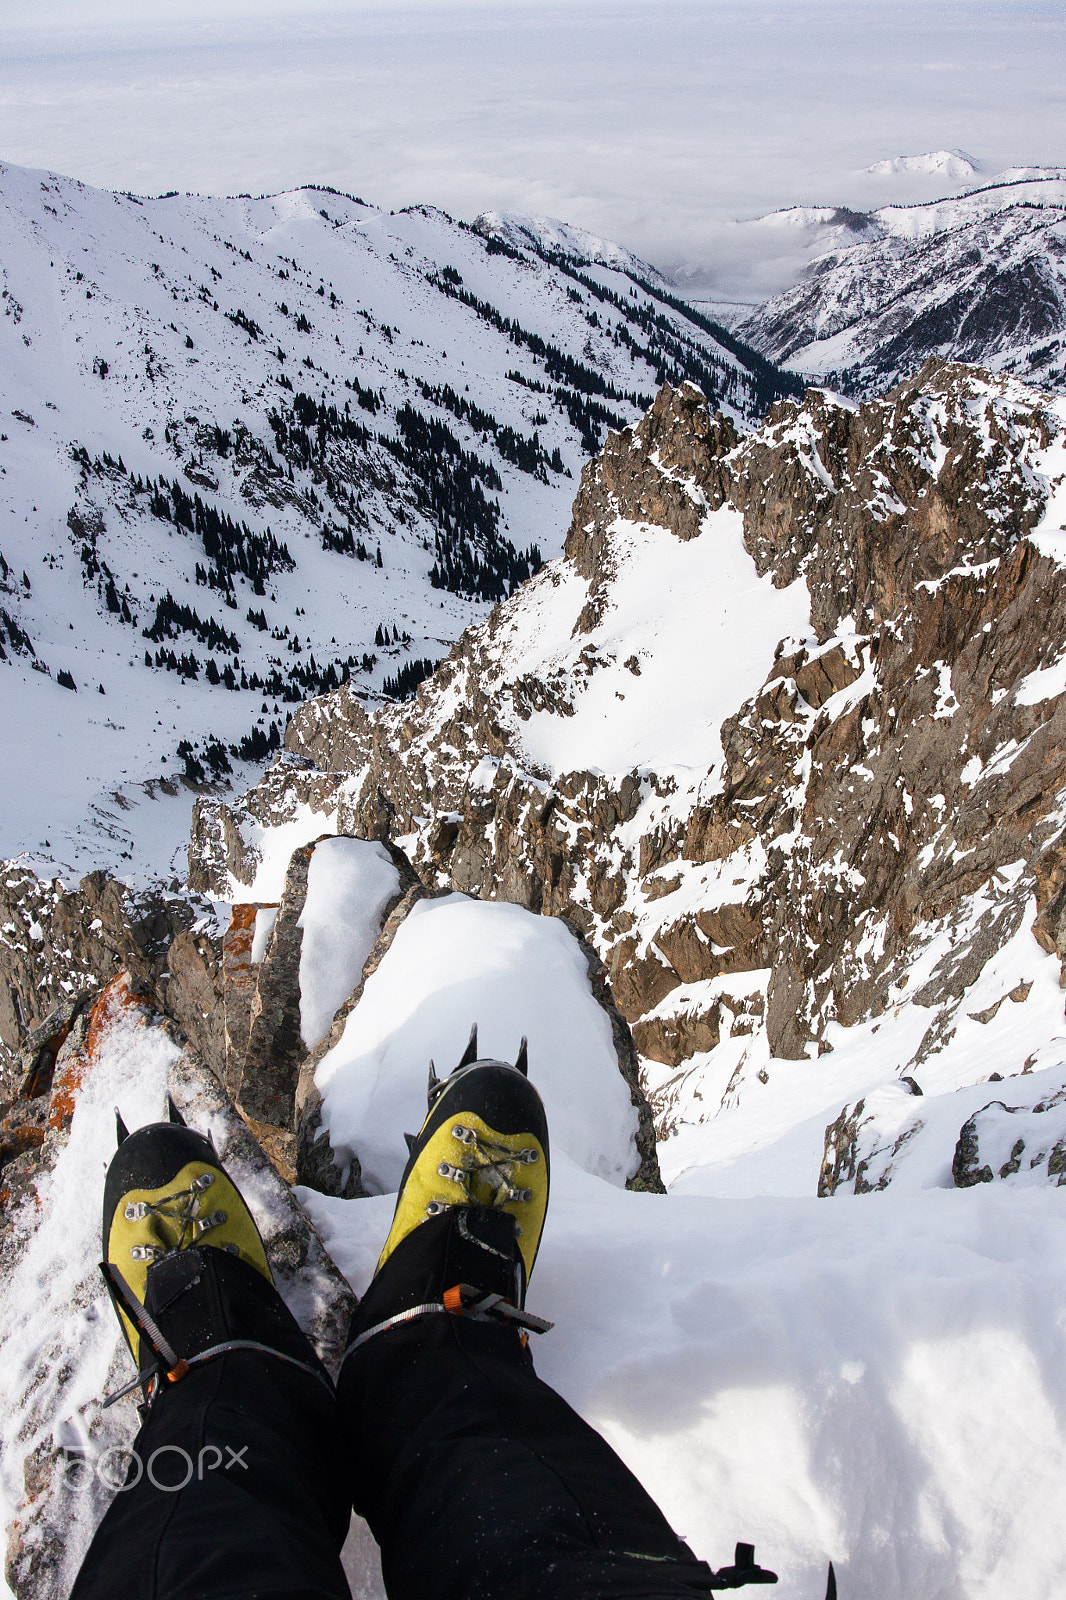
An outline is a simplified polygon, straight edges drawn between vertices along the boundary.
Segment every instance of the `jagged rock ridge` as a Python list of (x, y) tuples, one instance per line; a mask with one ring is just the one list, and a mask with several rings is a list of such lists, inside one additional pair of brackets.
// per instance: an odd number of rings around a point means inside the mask
[[(644, 1058), (663, 1132), (689, 1113), (696, 1091), (725, 1106), (776, 1060), (831, 1048), (832, 1024), (852, 1025), (899, 1002), (926, 949), (932, 966), (906, 1001), (928, 1017), (904, 1070), (913, 1074), (952, 1039), (967, 988), (1040, 906), (1036, 938), (1061, 955), (1066, 710), (1057, 664), (1066, 643), (1066, 604), (1050, 481), (1062, 456), (1062, 415), (1039, 393), (961, 367), (932, 365), (881, 400), (855, 407), (814, 392), (801, 406), (780, 403), (763, 429), (743, 439), (690, 388), (663, 391), (640, 425), (612, 438), (582, 477), (565, 554), (462, 640), (413, 705), (367, 717), (345, 690), (300, 709), (287, 729), (287, 746), (331, 774), (339, 827), (370, 837), (401, 838), (425, 879), (567, 917), (597, 948)], [(743, 631), (758, 641), (758, 665), (717, 657), (697, 628), (663, 680), (634, 620), (634, 584), (667, 629), (694, 626), (676, 587), (661, 595), (654, 586), (671, 561), (693, 560), (688, 579), (725, 584), (741, 538), (749, 562)], [(194, 868), (212, 878), (204, 842), (233, 820), (204, 808)], [(658, 714), (629, 722), (625, 698), (644, 694)], [(718, 685), (731, 671), (737, 689), (723, 716)], [(684, 701), (684, 738), (672, 724), (670, 693)], [(779, 617), (802, 619), (787, 639), (773, 631)], [(721, 596), (706, 588), (698, 604), (711, 615)], [(629, 771), (599, 757), (631, 750)]]

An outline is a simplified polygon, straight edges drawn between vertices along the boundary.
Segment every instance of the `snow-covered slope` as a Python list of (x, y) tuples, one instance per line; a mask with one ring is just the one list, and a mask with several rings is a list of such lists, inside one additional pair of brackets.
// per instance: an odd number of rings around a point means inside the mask
[(740, 419), (762, 411), (780, 387), (769, 370), (670, 296), (652, 268), (561, 226), (550, 236), (477, 232), (425, 207), (390, 215), (342, 195), (313, 188), (261, 199), (142, 198), (101, 192), (64, 178), (0, 165), (0, 732), (8, 755), (0, 788), (0, 851), (76, 868), (104, 864), (168, 872), (187, 826), (188, 793), (172, 793), (182, 775), (222, 776), (235, 759), (260, 759), (285, 723), (286, 707), (349, 676), (367, 694), (409, 689), (423, 662), (438, 661), (459, 632), (558, 548), (578, 471), (607, 428), (632, 421), (664, 376), (691, 375)]
[(805, 376), (827, 379), (849, 392), (871, 394), (912, 373), (930, 356), (974, 362), (1057, 389), (1066, 387), (1066, 178), (1058, 169), (1036, 170), (964, 194), (920, 205), (883, 207), (867, 214), (795, 210), (762, 219), (764, 226), (795, 230), (818, 252), (797, 286), (767, 302), (737, 326), (742, 337)]
[[(935, 364), (884, 399), (857, 406), (816, 391), (743, 437), (690, 387), (663, 391), (637, 427), (610, 439), (584, 471), (562, 560), (551, 563), (469, 633), (411, 702), (370, 717), (348, 686), (299, 709), (290, 749), (242, 802), (201, 804), (193, 852), (198, 886), (232, 903), (224, 939), (206, 916), (170, 941), (166, 907), (120, 902), (115, 884), (60, 897), (12, 870), (3, 885), (8, 986), (40, 1011), (62, 985), (91, 993), (116, 947), (204, 1049), (259, 1134), (295, 1154), (297, 1189), (321, 1236), (358, 1292), (373, 1273), (430, 1056), (446, 1071), (475, 1018), (496, 1054), (528, 1037), (557, 1152), (552, 1205), (530, 1305), (557, 1323), (535, 1353), (540, 1370), (610, 1437), (701, 1554), (718, 1564), (738, 1538), (754, 1540), (785, 1594), (821, 1600), (830, 1556), (844, 1596), (1053, 1600), (1064, 1565), (1066, 1237), (1057, 1190), (1066, 1174), (1066, 1068), (1061, 973), (1066, 958), (1066, 412), (1020, 382)], [(21, 1495), (19, 1450), (29, 1446), (24, 1526), (47, 1522), (61, 1443), (115, 1353), (102, 1326), (65, 1387), (51, 1348), (30, 1368), (25, 1348), (35, 1329), (9, 1317), (1, 1370), (17, 1375), (9, 1495)], [(30, 1084), (5, 1117), (4, 1137), (26, 1149), (4, 1168), (25, 1183), (39, 1160), (107, 1137), (93, 1095), (69, 1142), (33, 1133), (49, 1124), (44, 1037), (0, 1009), (6, 1044), (26, 1041)], [(49, 1307), (73, 1284), (75, 1313), (94, 1312), (88, 1275), (59, 1260), (62, 1183), (13, 1232), (17, 1282), (48, 1284)], [(631, 1193), (619, 1185), (641, 1153), (646, 1189), (656, 1187), (655, 1152), (639, 1150), (649, 1110), (625, 1069), (639, 1049), (643, 1093), (652, 1100), (668, 1194)], [(157, 1056), (124, 1057), (133, 1105), (160, 1091)], [(365, 1533), (348, 1548), (359, 1595), (381, 1595)], [(381, 916), (386, 922), (353, 988), (319, 1038)], [(46, 1578), (18, 1577), (24, 1600), (57, 1600)]]
[(615, 268), (663, 288), (669, 287), (667, 280), (653, 267), (622, 246), (558, 218), (507, 212), (483, 212), (474, 220), (473, 227), (478, 233), (505, 241), (517, 248), (533, 248), (538, 254), (561, 256), (578, 264), (595, 263)]

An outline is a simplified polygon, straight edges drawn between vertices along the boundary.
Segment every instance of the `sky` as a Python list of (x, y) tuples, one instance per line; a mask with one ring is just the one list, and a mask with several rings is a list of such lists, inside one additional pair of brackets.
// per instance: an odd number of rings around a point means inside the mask
[(214, 193), (275, 191), (313, 180), (392, 208), (430, 202), (468, 220), (488, 209), (552, 215), (582, 225), (723, 298), (761, 299), (796, 267), (777, 246), (735, 223), (792, 204), (868, 206), (937, 197), (944, 181), (864, 175), (863, 168), (888, 157), (959, 148), (977, 158), (985, 178), (1010, 165), (1066, 164), (1066, 12), (1062, 4), (883, 0), (511, 0), (253, 0), (83, 0), (77, 5), (0, 0), (6, 66), (0, 81), (0, 159), (56, 170), (94, 184), (146, 193), (175, 189)]

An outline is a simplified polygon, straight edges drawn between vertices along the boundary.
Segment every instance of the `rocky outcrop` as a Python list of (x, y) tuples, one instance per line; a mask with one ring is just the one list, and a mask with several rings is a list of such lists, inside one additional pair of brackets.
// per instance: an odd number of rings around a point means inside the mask
[(88, 874), (76, 889), (66, 890), (57, 880), (43, 881), (26, 869), (7, 862), (0, 884), (0, 1060), (11, 1075), (26, 1052), (35, 1051), (34, 1041), (46, 1020), (65, 1008), (73, 996), (94, 992), (121, 968), (159, 994), (161, 1007), (181, 1026), (213, 1071), (223, 1075), (225, 1047), (218, 998), (221, 992), (220, 947), (210, 909), (188, 898), (159, 891), (139, 894), (102, 871)]
[[(1048, 498), (1037, 464), (1062, 427), (1037, 393), (957, 366), (931, 364), (884, 398), (855, 407), (814, 392), (801, 404), (779, 403), (762, 429), (741, 439), (691, 385), (664, 389), (640, 424), (610, 439), (582, 476), (563, 562), (552, 565), (463, 639), (411, 702), (368, 716), (346, 688), (300, 709), (285, 734), (290, 753), (321, 761), (342, 829), (367, 838), (405, 837), (423, 884), (514, 901), (566, 921), (594, 946), (642, 1055), (676, 1071), (658, 1107), (663, 1126), (690, 1063), (709, 1057), (724, 1034), (753, 1043), (730, 1079), (727, 1097), (765, 1060), (829, 1049), (828, 1023), (851, 1024), (886, 1007), (935, 931), (952, 929), (951, 945), (914, 998), (930, 1011), (928, 1032), (906, 1069), (911, 1074), (950, 1037), (964, 990), (1015, 930), (1034, 891), (1042, 907), (1036, 937), (1062, 955), (1066, 892), (1057, 797), (1066, 785), (1066, 696), (1045, 673), (1066, 646), (1066, 567), (1029, 540)], [(676, 771), (568, 772), (547, 767), (528, 749), (534, 718), (570, 719), (590, 686), (609, 677), (621, 699), (642, 670), (639, 654), (611, 653), (597, 629), (614, 604), (621, 528), (652, 522), (686, 544), (703, 537), (713, 512), (732, 509), (756, 568), (781, 588), (803, 578), (810, 593), (813, 638), (782, 640), (759, 689), (722, 723), (722, 768), (679, 781)], [(520, 618), (565, 604), (573, 642), (536, 667)], [(740, 998), (722, 1012), (723, 984)]]
[(258, 913), (264, 910), (277, 910), (276, 906), (263, 903), (236, 903), (231, 908), (230, 922), (223, 939), (222, 973), (223, 979), (223, 1005), (225, 1036), (225, 1085), (231, 1097), (236, 1098), (244, 1065), (251, 1025), (251, 1009), (256, 990), (257, 968), (252, 959)]
[[(896, 1165), (906, 1154), (911, 1141), (923, 1130), (924, 1122), (920, 1110), (904, 1111), (901, 1118), (898, 1104), (894, 1105), (895, 1117), (885, 1118), (887, 1130), (882, 1121), (884, 1106), (861, 1099), (852, 1106), (845, 1106), (838, 1117), (826, 1130), (823, 1156), (817, 1186), (818, 1196), (824, 1198), (838, 1193), (865, 1194), (885, 1189), (895, 1174)], [(881, 1094), (881, 1100), (897, 1100), (907, 1092), (921, 1096), (921, 1091), (913, 1079), (907, 1079), (907, 1087)]]
[(1029, 1106), (1007, 1105), (1001, 1100), (992, 1101), (968, 1118), (961, 1128), (952, 1163), (952, 1176), (957, 1187), (1014, 1179), (1016, 1175), (1029, 1182), (1039, 1179), (1058, 1187), (1066, 1183), (1066, 1089), (1061, 1089)]
[(303, 703), (293, 714), (286, 728), (286, 750), (305, 761), (324, 773), (350, 773), (358, 770), (369, 756), (373, 738), (373, 724), (364, 704), (349, 684), (343, 684), (333, 695)]
[(303, 934), (300, 921), (307, 893), (308, 872), (315, 846), (314, 842), (298, 848), (291, 857), (280, 902), (265, 955), (258, 969), (255, 992), (250, 1005), (248, 1040), (236, 1100), (241, 1111), (254, 1124), (266, 1124), (270, 1129), (291, 1131), (295, 1128), (296, 1093), (301, 1067), (308, 1053), (300, 1032), (300, 960)]
[[(340, 776), (328, 771), (320, 771), (311, 759), (293, 751), (284, 751), (249, 793), (230, 804), (213, 796), (201, 796), (194, 805), (188, 859), (188, 887), (195, 893), (228, 900), (233, 896), (232, 884), (252, 885), (261, 858), (257, 845), (245, 837), (245, 831), (253, 835), (264, 826), (274, 826), (291, 819), (302, 805), (322, 815), (324, 831), (336, 810)], [(351, 698), (346, 686), (336, 694)]]

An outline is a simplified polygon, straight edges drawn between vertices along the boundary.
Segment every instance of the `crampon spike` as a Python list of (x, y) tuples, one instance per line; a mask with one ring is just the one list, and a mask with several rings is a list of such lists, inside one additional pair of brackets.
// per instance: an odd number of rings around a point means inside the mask
[(433, 1059), (429, 1064), (427, 1095), (428, 1104), (431, 1108), (441, 1088), (441, 1081), (436, 1074)]
[(831, 1561), (828, 1568), (826, 1600), (837, 1600), (837, 1587), (834, 1569)]
[(172, 1095), (168, 1091), (167, 1098), (167, 1105), (168, 1119), (171, 1124), (182, 1126), (187, 1126), (184, 1118), (174, 1102)]
[(468, 1042), (456, 1069), (457, 1071), (477, 1061), (478, 1057), (478, 1029), (476, 1021), (472, 1026)]
[(416, 1135), (409, 1133), (404, 1133), (404, 1138), (409, 1153), (412, 1153), (418, 1141)]
[(120, 1147), (129, 1136), (129, 1131), (117, 1107), (115, 1111), (117, 1145)]
[(516, 1069), (524, 1076), (528, 1076), (528, 1059), (527, 1048), (528, 1042), (527, 1038), (524, 1034), (521, 1039), (519, 1050), (514, 1065)]

